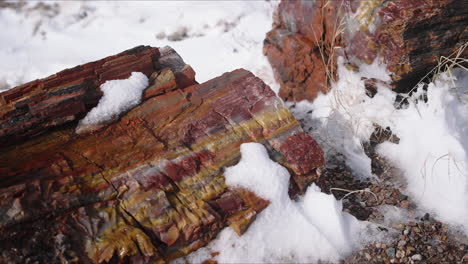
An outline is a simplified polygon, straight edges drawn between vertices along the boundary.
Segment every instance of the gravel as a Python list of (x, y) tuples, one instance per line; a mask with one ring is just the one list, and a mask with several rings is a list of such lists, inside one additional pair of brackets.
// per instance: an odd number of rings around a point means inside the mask
[[(449, 229), (447, 225), (432, 218), (428, 212), (422, 217), (406, 220), (394, 220), (387, 226), (398, 234), (387, 242), (376, 242), (368, 245), (345, 259), (343, 263), (468, 263), (468, 238), (463, 234), (456, 237)], [(366, 153), (372, 160), (372, 170), (379, 180), (361, 181), (354, 177), (351, 170), (344, 164), (343, 157), (338, 156), (328, 161), (329, 166), (316, 184), (326, 193), (331, 193), (338, 199), (343, 199), (343, 208), (360, 220), (372, 222), (380, 225), (387, 220), (380, 212), (379, 207), (385, 205), (397, 207), (411, 215), (411, 212), (421, 211), (417, 206), (405, 193), (405, 184), (399, 179), (399, 171), (375, 153), (374, 148), (382, 139), (374, 139), (373, 143), (365, 145)], [(387, 239), (390, 234), (386, 228), (381, 228), (381, 232), (386, 232)]]

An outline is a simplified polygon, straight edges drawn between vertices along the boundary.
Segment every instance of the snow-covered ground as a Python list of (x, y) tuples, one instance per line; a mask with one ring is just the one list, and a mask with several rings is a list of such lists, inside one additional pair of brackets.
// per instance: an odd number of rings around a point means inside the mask
[(50, 1), (40, 2), (27, 0), (19, 12), (12, 8), (0, 8), (0, 56), (2, 60), (0, 67), (0, 89), (15, 86), (34, 79), (46, 77), (60, 70), (105, 57), (139, 45), (147, 45), (158, 47), (169, 45), (175, 49), (187, 63), (195, 69), (197, 81), (202, 82), (238, 68), (245, 68), (265, 80), (275, 88), (270, 66), (262, 54), (264, 35), (272, 26), (272, 13), (278, 2), (272, 1), (112, 1), (70, 1), (56, 2)]
[[(248, 69), (261, 78), (276, 91), (278, 87), (273, 78), (271, 68), (262, 53), (264, 35), (271, 28), (272, 13), (278, 2), (270, 1), (207, 1), (199, 2), (163, 1), (105, 2), (68, 1), (64, 2), (27, 2), (19, 11), (11, 8), (0, 9), (0, 57), (0, 90), (52, 74), (63, 69), (111, 55), (138, 45), (171, 46), (195, 69), (197, 81), (202, 82), (237, 68)], [(428, 85), (427, 92), (421, 88), (409, 98), (407, 106), (396, 107), (394, 103), (397, 95), (385, 86), (379, 86), (377, 94), (371, 99), (366, 93), (362, 76), (386, 81), (390, 78), (384, 67), (375, 61), (373, 65), (362, 67), (357, 73), (340, 66), (338, 80), (328, 95), (320, 95), (314, 103), (300, 102), (296, 106), (293, 113), (313, 128), (311, 132), (330, 157), (338, 153), (344, 155), (347, 164), (357, 177), (372, 179), (371, 160), (364, 152), (363, 143), (368, 141), (374, 129), (374, 124), (389, 128), (401, 139), (398, 144), (386, 142), (377, 147), (378, 152), (399, 168), (407, 182), (407, 192), (422, 210), (433, 213), (438, 218), (468, 233), (468, 73), (462, 69), (440, 74), (436, 80)], [(367, 241), (372, 234), (364, 232), (369, 225), (342, 211), (342, 204), (332, 196), (321, 193), (317, 186), (312, 186), (300, 201), (291, 201), (287, 194), (289, 175), (284, 168), (270, 160), (263, 147), (257, 144), (244, 144), (242, 148), (242, 159), (236, 166), (226, 169), (227, 184), (248, 188), (271, 201), (271, 205), (262, 213), (243, 236), (239, 237), (230, 229), (225, 229), (208, 247), (199, 250), (188, 258), (196, 262), (203, 260), (212, 252), (220, 252), (216, 259), (222, 262), (305, 262), (320, 260), (336, 262)]]
[(329, 156), (338, 153), (345, 155), (347, 165), (352, 169), (357, 177), (373, 177), (371, 170), (371, 159), (364, 153), (363, 143), (369, 141), (376, 125), (390, 129), (400, 140), (398, 144), (385, 142), (377, 146), (377, 152), (399, 168), (407, 182), (407, 190), (413, 200), (417, 201), (422, 209), (435, 214), (440, 220), (461, 228), (468, 235), (468, 71), (458, 68), (438, 74), (427, 86), (427, 92), (423, 88), (423, 83), (408, 99), (408, 105), (395, 104), (397, 94), (383, 85), (378, 85), (377, 94), (372, 98), (367, 95), (362, 77), (375, 78), (384, 81), (391, 80), (384, 67), (376, 61), (372, 64), (361, 67), (359, 72), (353, 72), (341, 64), (338, 69), (339, 79), (328, 94), (319, 96), (313, 103), (303, 102), (298, 103), (294, 111), (297, 117), (305, 120), (313, 130), (311, 131)]

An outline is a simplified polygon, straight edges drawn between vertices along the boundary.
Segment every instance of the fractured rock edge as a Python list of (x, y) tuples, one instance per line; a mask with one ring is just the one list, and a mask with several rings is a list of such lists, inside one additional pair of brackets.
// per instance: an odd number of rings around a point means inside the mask
[[(319, 92), (327, 93), (331, 82), (336, 79), (337, 56), (342, 56), (355, 67), (365, 63), (369, 64), (376, 58), (382, 59), (391, 73), (393, 88), (398, 92), (408, 92), (429, 72), (436, 67), (441, 56), (448, 56), (456, 52), (468, 42), (468, 11), (463, 1), (451, 0), (391, 0), (387, 1), (379, 0), (360, 1), (356, 0), (325, 0), (313, 1), (302, 0), (298, 1), (282, 1), (277, 8), (272, 29), (267, 35), (264, 42), (264, 54), (268, 57), (280, 86), (279, 97), (289, 101), (314, 100)], [(459, 56), (465, 59), (468, 55), (468, 48)]]
[[(0, 262), (69, 262), (92, 263), (129, 261), (148, 262), (164, 262), (185, 255), (209, 242), (227, 224), (241, 235), (268, 203), (247, 190), (228, 188), (224, 182), (223, 168), (235, 164), (240, 158), (239, 146), (246, 142), (258, 142), (265, 145), (272, 159), (286, 167), (291, 173), (290, 196), (304, 192), (310, 182), (317, 180), (324, 163), (323, 153), (313, 138), (303, 132), (299, 124), (266, 84), (249, 72), (241, 69), (230, 72), (202, 84), (196, 84), (194, 71), (169, 47), (159, 49), (141, 46), (110, 57), (63, 71), (45, 79), (34, 81), (0, 94), (2, 105), (0, 109), (0, 219)], [(98, 102), (100, 97), (99, 85), (108, 80), (128, 77), (132, 71), (142, 72), (150, 78), (150, 86), (145, 90), (142, 103), (113, 122), (93, 132), (77, 135), (75, 130), (78, 120)]]

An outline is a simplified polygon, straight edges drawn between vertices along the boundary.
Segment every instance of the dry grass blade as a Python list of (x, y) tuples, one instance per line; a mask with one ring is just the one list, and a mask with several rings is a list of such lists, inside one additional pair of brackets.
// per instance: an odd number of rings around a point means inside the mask
[[(421, 78), (419, 82), (408, 92), (402, 95), (406, 99), (410, 99), (410, 94), (424, 84), (428, 77), (432, 75), (431, 81), (435, 81), (436, 76), (443, 72), (447, 72), (451, 75), (451, 70), (456, 66), (457, 66), (465, 70), (468, 70), (465, 66), (461, 65), (464, 63), (468, 63), (468, 58), (462, 58), (461, 56), (465, 50), (468, 46), (468, 42), (460, 46), (461, 47), (456, 50), (448, 56), (441, 56), (438, 60), (438, 65), (434, 67), (434, 68)], [(397, 105), (401, 107), (403, 100)]]
[(347, 194), (341, 199), (344, 199), (350, 195), (356, 193), (365, 193), (363, 192), (371, 193), (374, 197), (377, 202), (379, 201), (377, 195), (373, 192), (369, 190), (365, 189), (359, 190), (354, 190), (354, 191), (346, 189), (341, 188), (337, 188), (333, 187), (335, 188), (330, 188), (330, 192), (334, 191), (332, 190), (347, 192)]

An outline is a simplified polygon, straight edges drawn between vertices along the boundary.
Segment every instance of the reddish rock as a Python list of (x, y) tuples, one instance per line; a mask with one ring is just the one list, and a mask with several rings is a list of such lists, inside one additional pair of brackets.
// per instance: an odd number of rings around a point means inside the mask
[(409, 207), (409, 202), (406, 200), (404, 200), (400, 202), (400, 206), (405, 209), (408, 209)]
[[(128, 78), (132, 72), (142, 72), (152, 79), (161, 78), (166, 75), (168, 71), (173, 71), (177, 80), (180, 87), (188, 86), (195, 83), (193, 70), (182, 62), (179, 56), (170, 48), (162, 49), (162, 54), (158, 49), (145, 46), (140, 46), (116, 55), (59, 72), (45, 79), (33, 81), (4, 92), (0, 94), (0, 102), (2, 106), (0, 110), (0, 146), (12, 145), (26, 138), (35, 136), (44, 133), (49, 129), (69, 122), (79, 120), (91, 109), (96, 106), (102, 94), (98, 87), (107, 80), (122, 79)], [(176, 84), (165, 80), (158, 80), (145, 92), (145, 98), (176, 88)], [(153, 87), (161, 83), (169, 87)], [(163, 73), (157, 70), (167, 68)]]
[[(139, 47), (108, 58), (63, 71), (50, 77), (23, 85), (1, 94), (0, 157), (0, 262), (34, 262), (45, 263), (68, 262), (90, 263), (113, 262), (165, 262), (187, 254), (209, 242), (223, 228), (228, 225), (241, 235), (269, 203), (245, 189), (229, 189), (224, 182), (223, 169), (234, 164), (240, 159), (240, 144), (247, 142), (259, 142), (265, 145), (273, 159), (287, 168), (291, 174), (291, 195), (303, 192), (307, 185), (318, 178), (323, 164), (323, 153), (313, 139), (303, 132), (299, 124), (266, 84), (249, 72), (241, 69), (230, 72), (202, 84), (196, 84), (193, 70), (170, 48)], [(145, 90), (142, 103), (122, 116), (116, 121), (89, 133), (75, 134), (78, 121), (100, 100), (99, 84), (111, 79), (128, 77), (132, 71), (141, 71), (150, 77), (150, 86)]]
[[(326, 92), (331, 81), (335, 79), (337, 55), (345, 57), (349, 63), (359, 66), (363, 63), (370, 63), (376, 58), (381, 58), (391, 73), (393, 81), (392, 86), (398, 91), (408, 91), (430, 71), (436, 66), (440, 56), (448, 56), (456, 51), (468, 41), (468, 12), (463, 1), (451, 0), (417, 0), (413, 1), (401, 0), (384, 1), (380, 0), (361, 1), (355, 0), (340, 0), (336, 1), (322, 0), (315, 1), (300, 0), (281, 2), (275, 15), (273, 29), (268, 33), (264, 43), (264, 52), (267, 56), (281, 85), (280, 96), (285, 99), (299, 101), (304, 99), (313, 100), (319, 92)], [(467, 48), (460, 57), (468, 56)]]

